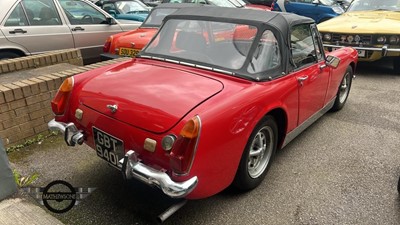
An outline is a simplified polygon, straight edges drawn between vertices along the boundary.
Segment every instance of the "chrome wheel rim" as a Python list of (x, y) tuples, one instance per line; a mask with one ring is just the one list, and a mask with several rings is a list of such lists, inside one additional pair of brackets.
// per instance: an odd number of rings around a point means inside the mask
[(341, 103), (345, 102), (346, 99), (348, 95), (350, 87), (350, 73), (348, 72), (347, 71), (340, 85), (339, 90), (339, 102)]
[(264, 172), (268, 165), (272, 154), (273, 149), (274, 137), (273, 131), (270, 127), (266, 126), (260, 129), (255, 136), (250, 146), (248, 161), (248, 173), (251, 178), (256, 178), (260, 176)]

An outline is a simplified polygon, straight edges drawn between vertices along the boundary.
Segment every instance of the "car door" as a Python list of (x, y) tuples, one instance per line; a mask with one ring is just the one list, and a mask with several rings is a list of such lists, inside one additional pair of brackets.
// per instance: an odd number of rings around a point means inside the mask
[(34, 54), (61, 49), (74, 48), (74, 44), (72, 34), (69, 28), (58, 12), (53, 0), (22, 0), (17, 2), (6, 17), (3, 24), (0, 29), (10, 43), (10, 47), (15, 46), (26, 52)]
[(314, 4), (313, 2), (312, 4), (313, 0), (298, 0), (297, 5), (298, 3), (298, 7), (299, 13), (296, 13), (313, 19), (316, 21), (318, 20), (320, 14), (322, 13), (320, 7), (321, 9), (320, 4)]
[[(298, 0), (277, 0), (276, 2), (280, 9), (284, 12), (289, 12), (297, 14), (299, 12), (300, 12)], [(301, 7), (301, 4), (300, 5)]]
[[(284, 11), (289, 12), (308, 17), (313, 18), (315, 21), (317, 17), (318, 19), (318, 5), (316, 4), (312, 4), (312, 0), (279, 0), (277, 1), (282, 11)], [(281, 4), (282, 5), (284, 6), (282, 8)]]
[(295, 76), (298, 82), (299, 92), (299, 109), (298, 124), (301, 124), (314, 115), (324, 107), (327, 90), (330, 78), (330, 68), (326, 66), (322, 47), (318, 41), (318, 34), (315, 25), (301, 24), (293, 27), (291, 31), (291, 40), (292, 58), (293, 62), (296, 66), (295, 72)]
[(68, 21), (68, 25), (72, 33), (76, 48), (81, 49), (82, 55), (85, 59), (85, 63), (100, 59), (100, 55), (102, 52), (102, 48), (106, 40), (110, 35), (124, 31), (118, 23), (110, 24), (107, 21), (107, 14), (103, 13), (97, 6), (81, 0), (58, 0), (63, 11)]

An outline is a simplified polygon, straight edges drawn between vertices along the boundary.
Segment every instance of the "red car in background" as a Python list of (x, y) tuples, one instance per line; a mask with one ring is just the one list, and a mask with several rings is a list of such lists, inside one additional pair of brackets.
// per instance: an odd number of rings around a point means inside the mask
[(159, 31), (146, 47), (132, 60), (96, 69), (66, 79), (52, 101), (52, 109), (56, 118), (49, 122), (49, 128), (62, 131), (68, 146), (85, 143), (95, 150), (97, 156), (121, 172), (124, 179), (136, 179), (159, 188), (167, 195), (174, 198), (199, 199), (214, 195), (231, 185), (240, 190), (250, 190), (257, 187), (265, 177), (277, 151), (285, 146), (301, 132), (329, 110), (336, 111), (343, 108), (349, 95), (358, 56), (356, 50), (344, 47), (329, 53), (324, 52), (322, 42), (314, 20), (294, 14), (255, 10), (220, 7), (185, 7), (167, 16)]
[(102, 60), (107, 60), (123, 56), (134, 57), (151, 39), (156, 33), (161, 25), (162, 22), (165, 17), (170, 14), (181, 8), (192, 7), (200, 7), (196, 4), (167, 4), (162, 4), (153, 8), (146, 20), (142, 23), (140, 27), (131, 31), (119, 33), (111, 36), (105, 42), (101, 56)]

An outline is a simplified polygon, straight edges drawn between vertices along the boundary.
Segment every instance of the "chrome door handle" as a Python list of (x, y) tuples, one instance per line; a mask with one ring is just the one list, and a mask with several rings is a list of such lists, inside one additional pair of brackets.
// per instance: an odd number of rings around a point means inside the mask
[(9, 31), (10, 34), (23, 33), (21, 34), (27, 33), (27, 31), (22, 29), (14, 29), (13, 31)]
[(298, 77), (297, 79), (300, 85), (303, 86), (303, 81), (307, 80), (308, 78), (308, 76), (301, 76), (303, 77)]
[(84, 31), (85, 29), (81, 27), (76, 27), (71, 29), (73, 30), (71, 31), (76, 31), (81, 30), (79, 31)]
[(301, 76), (303, 77), (299, 77), (296, 79), (300, 82), (302, 82), (308, 79), (308, 76)]

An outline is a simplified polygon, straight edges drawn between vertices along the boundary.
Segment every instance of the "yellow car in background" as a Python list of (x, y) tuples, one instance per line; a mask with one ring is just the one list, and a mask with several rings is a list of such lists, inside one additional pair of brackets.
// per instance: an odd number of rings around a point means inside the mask
[(318, 24), (318, 28), (322, 36), (326, 50), (331, 51), (344, 46), (350, 46), (358, 50), (359, 61), (375, 61), (385, 57), (393, 57), (393, 67), (396, 73), (400, 73), (400, 0), (354, 0), (348, 8), (346, 13), (322, 23)]

